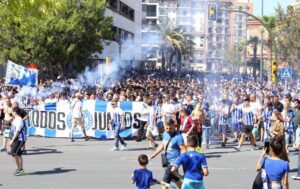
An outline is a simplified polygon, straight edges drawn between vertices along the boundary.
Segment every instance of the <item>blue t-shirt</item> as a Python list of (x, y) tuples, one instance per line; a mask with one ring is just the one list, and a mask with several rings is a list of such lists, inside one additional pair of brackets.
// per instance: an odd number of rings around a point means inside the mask
[[(275, 160), (267, 158), (265, 161), (264, 169), (265, 168), (269, 180), (274, 181), (281, 181), (284, 175), (289, 172), (289, 165), (287, 161), (281, 160)], [(263, 162), (263, 159), (260, 163), (261, 166)]]
[(150, 188), (150, 184), (157, 182), (157, 180), (155, 179), (153, 179), (152, 172), (149, 170), (145, 168), (140, 168), (142, 169), (136, 169), (133, 174), (132, 179), (136, 184), (136, 189), (148, 189)]
[(208, 168), (205, 156), (195, 151), (190, 151), (180, 155), (180, 156), (176, 161), (175, 166), (178, 167), (182, 164), (183, 168), (184, 172), (185, 172), (184, 177), (185, 178), (193, 180), (203, 180), (203, 177), (202, 168)]
[(170, 138), (170, 134), (166, 132), (164, 132), (163, 136), (164, 152), (167, 151), (166, 158), (167, 158), (168, 164), (174, 164), (177, 159), (180, 155), (180, 145), (184, 145), (184, 141), (181, 135), (177, 132), (175, 132), (173, 137), (170, 142), (168, 146), (168, 148), (166, 151), (166, 146)]

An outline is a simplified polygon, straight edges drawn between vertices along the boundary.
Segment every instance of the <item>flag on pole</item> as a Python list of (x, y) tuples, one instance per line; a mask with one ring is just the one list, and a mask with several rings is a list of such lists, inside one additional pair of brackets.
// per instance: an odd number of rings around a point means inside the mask
[(24, 86), (22, 85), (37, 86), (38, 84), (38, 70), (36, 69), (28, 69), (20, 65), (16, 64), (9, 60), (8, 59), (6, 72), (5, 83), (7, 85), (15, 85)]

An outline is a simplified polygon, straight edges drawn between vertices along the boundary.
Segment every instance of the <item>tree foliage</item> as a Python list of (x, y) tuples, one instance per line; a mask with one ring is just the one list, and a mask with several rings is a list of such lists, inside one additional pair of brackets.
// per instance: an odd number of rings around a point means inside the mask
[(112, 18), (104, 16), (104, 12), (106, 5), (106, 0), (91, 1), (87, 0), (82, 0), (79, 7), (76, 0), (4, 0), (4, 6), (0, 6), (0, 17), (2, 21), (0, 24), (0, 56), (25, 65), (30, 63), (34, 63), (38, 64), (39, 68), (45, 67), (48, 69), (58, 69), (62, 72), (66, 72), (75, 67), (79, 70), (89, 62), (88, 57), (93, 53), (102, 51), (106, 40), (113, 39), (114, 34), (112, 28)]
[(230, 66), (232, 71), (237, 72), (239, 72), (239, 68), (245, 63), (242, 60), (242, 55), (241, 54), (246, 50), (247, 44), (245, 41), (242, 41), (238, 44), (230, 46), (228, 49), (223, 49), (223, 53), (222, 53), (224, 58), (226, 62), (228, 62)]
[[(168, 19), (161, 19), (158, 28), (159, 33), (162, 38), (162, 41), (160, 46), (162, 57), (162, 66), (164, 70), (165, 68), (165, 62), (166, 54), (170, 55), (169, 59), (168, 64), (169, 69), (171, 69), (171, 65), (172, 57), (176, 54), (178, 54), (181, 58), (181, 55), (185, 56), (189, 56), (192, 52), (193, 46), (194, 46), (194, 42), (190, 39), (188, 35), (181, 31), (173, 22), (173, 21), (167, 18)], [(178, 66), (180, 70), (181, 64), (180, 66), (181, 62), (180, 62)]]
[(278, 51), (280, 54), (279, 58), (282, 60), (286, 61), (290, 64), (289, 65), (293, 66), (300, 63), (300, 41), (298, 40), (300, 37), (300, 11), (299, 9), (295, 9), (291, 6), (288, 6), (286, 12), (279, 4), (276, 10), (276, 22), (275, 35), (276, 35)]

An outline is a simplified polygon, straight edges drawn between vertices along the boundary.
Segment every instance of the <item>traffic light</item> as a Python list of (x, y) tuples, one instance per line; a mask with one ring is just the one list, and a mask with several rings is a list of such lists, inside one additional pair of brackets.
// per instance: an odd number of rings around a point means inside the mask
[(272, 65), (271, 80), (275, 83), (276, 82), (277, 72), (277, 63), (278, 62), (274, 61), (273, 60)]
[(105, 59), (105, 63), (108, 64), (110, 63), (110, 57), (106, 57)]
[(215, 21), (216, 21), (217, 17), (217, 5), (215, 4), (209, 4), (208, 7), (208, 20)]

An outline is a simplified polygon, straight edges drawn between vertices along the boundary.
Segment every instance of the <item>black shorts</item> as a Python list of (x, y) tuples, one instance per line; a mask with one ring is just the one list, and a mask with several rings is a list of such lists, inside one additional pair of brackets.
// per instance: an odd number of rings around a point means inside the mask
[(251, 134), (253, 129), (253, 125), (243, 125), (242, 128), (242, 132), (246, 134)]
[(9, 153), (13, 156), (21, 156), (22, 154), (22, 150), (21, 150), (23, 145), (25, 144), (25, 141), (19, 141), (17, 140), (13, 142), (11, 146), (11, 153)]
[(162, 180), (166, 183), (170, 184), (171, 182), (172, 181), (176, 181), (174, 182), (181, 181), (179, 180), (181, 179), (176, 176), (172, 174), (171, 170), (172, 166), (169, 165), (166, 169), (165, 167), (165, 173)]

